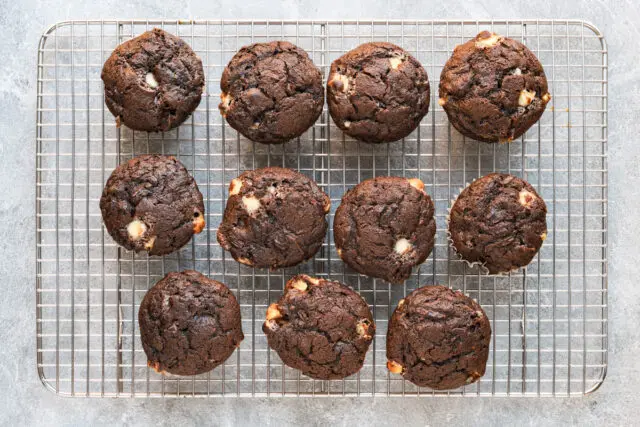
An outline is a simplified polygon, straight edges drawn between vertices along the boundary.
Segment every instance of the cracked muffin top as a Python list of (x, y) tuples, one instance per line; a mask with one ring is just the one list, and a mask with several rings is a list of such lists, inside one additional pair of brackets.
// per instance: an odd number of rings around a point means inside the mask
[(463, 190), (454, 203), (450, 211), (448, 227), (451, 241), (456, 251), (462, 258), (471, 263), (481, 263), (492, 274), (504, 273), (528, 265), (539, 250), (547, 234), (546, 217), (547, 209), (544, 201), (529, 183), (513, 175), (496, 173), (492, 173), (476, 180)]
[(337, 251), (342, 260), (357, 272), (373, 277), (381, 278), (392, 283), (401, 283), (410, 277), (413, 267), (424, 262), (433, 249), (436, 229), (434, 205), (431, 199), (424, 191), (424, 183), (418, 179), (410, 179), (399, 177), (377, 177), (362, 182), (350, 190), (343, 196), (341, 205), (337, 209), (334, 220), (334, 239)]
[(399, 140), (409, 135), (419, 124), (428, 111), (430, 98), (430, 88), (427, 73), (419, 62), (407, 52), (394, 44), (383, 42), (364, 43), (332, 62), (327, 85), (327, 94), (329, 110), (336, 125), (345, 133), (361, 141), (375, 143), (390, 142)]
[(163, 255), (176, 251), (190, 241), (193, 235), (201, 232), (205, 226), (205, 214), (203, 197), (194, 179), (181, 162), (172, 156), (158, 155), (140, 155), (118, 166), (112, 173), (105, 185), (100, 201), (100, 207), (105, 227), (114, 240), (120, 245), (129, 250), (146, 251), (151, 255)]
[(316, 183), (305, 175), (291, 169), (276, 167), (268, 167), (245, 172), (231, 182), (223, 218), (218, 230), (217, 237), (219, 243), (224, 249), (230, 251), (235, 260), (249, 266), (274, 269), (293, 266), (310, 258), (321, 248), (328, 225), (326, 216), (331, 206), (329, 197), (320, 189)]
[(278, 302), (269, 305), (262, 331), (267, 335), (269, 346), (276, 351), (285, 364), (314, 379), (326, 380), (343, 378), (354, 374), (362, 368), (366, 354), (375, 334), (375, 327), (369, 306), (359, 294), (339, 282), (316, 278), (305, 275), (298, 275), (288, 281), (283, 295)]
[(166, 372), (177, 375), (198, 375), (211, 370), (225, 361), (240, 344), (244, 337), (241, 326), (240, 306), (232, 292), (223, 284), (192, 270), (181, 272), (170, 272), (147, 292), (140, 306), (138, 316), (142, 345), (148, 359), (148, 366), (161, 373)]
[(412, 292), (399, 303), (391, 318), (387, 334), (387, 367), (393, 373), (401, 375), (407, 380), (419, 386), (440, 390), (449, 390), (474, 382), (484, 375), (488, 357), (491, 334), (490, 322), (480, 305), (460, 291), (455, 291), (442, 286), (425, 286)]
[(548, 91), (547, 80), (542, 66), (534, 54), (520, 42), (484, 30), (473, 39), (456, 47), (452, 55), (443, 68), (440, 79), (439, 92), (439, 103), (444, 109), (451, 123), (460, 133), (475, 140), (492, 143), (499, 142), (510, 142), (524, 134), (542, 115), (551, 97)]
[(233, 57), (223, 72), (220, 84), (222, 93), (219, 109), (231, 127), (252, 141), (269, 144), (279, 144), (300, 136), (316, 121), (322, 111), (324, 103), (324, 91), (321, 74), (304, 50), (286, 41), (276, 41), (267, 43), (257, 43), (241, 48)]
[(118, 124), (123, 123), (131, 129), (151, 132), (166, 131), (181, 125), (199, 105), (205, 82), (202, 63), (187, 43), (178, 37), (156, 28), (118, 46), (104, 64), (101, 76), (104, 83), (105, 101)]

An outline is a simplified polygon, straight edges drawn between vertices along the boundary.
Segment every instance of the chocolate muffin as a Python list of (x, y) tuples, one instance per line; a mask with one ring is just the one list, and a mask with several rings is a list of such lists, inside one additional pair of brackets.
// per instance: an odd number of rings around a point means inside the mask
[(208, 278), (195, 271), (188, 270), (180, 273), (174, 272), (169, 273), (147, 292), (140, 306), (138, 316), (142, 345), (148, 359), (148, 366), (162, 373), (166, 372), (177, 375), (196, 375), (208, 372), (224, 362), (240, 344), (244, 337), (241, 326), (240, 307), (234, 295), (224, 284)]
[(313, 125), (322, 112), (324, 101), (324, 92), (321, 73), (304, 50), (284, 40), (266, 43), (257, 43), (241, 48), (231, 60), (223, 72), (220, 85), (222, 91), (219, 109), (231, 127), (253, 141), (269, 144), (279, 144), (300, 136)]
[(430, 98), (430, 88), (427, 73), (418, 61), (402, 48), (387, 42), (374, 42), (363, 44), (343, 55), (332, 63), (327, 85), (327, 91), (329, 110), (336, 125), (347, 134), (361, 141), (376, 143), (397, 141), (409, 135), (419, 124), (428, 111)]
[(424, 183), (418, 179), (409, 179), (398, 177), (378, 177), (362, 182), (345, 194), (334, 218), (334, 239), (337, 251), (342, 260), (359, 273), (383, 279), (392, 283), (402, 283), (410, 276), (413, 267), (424, 262), (433, 249), (436, 227), (434, 215), (434, 205), (430, 198), (424, 191)]
[(404, 299), (400, 301), (390, 320), (387, 336), (387, 366), (391, 373), (400, 374), (407, 380), (419, 386), (440, 390), (449, 390), (474, 382), (484, 375), (488, 356), (491, 336), (490, 322), (480, 305), (460, 291), (454, 291), (442, 286), (426, 286), (413, 291)]
[(123, 123), (131, 129), (150, 132), (167, 131), (181, 125), (199, 105), (204, 86), (204, 73), (201, 61), (185, 41), (162, 30), (156, 28), (119, 45), (104, 64), (101, 77), (104, 83), (105, 99), (107, 107), (116, 118), (117, 124)]
[(100, 206), (105, 227), (114, 240), (120, 245), (129, 250), (146, 251), (151, 255), (163, 255), (176, 251), (187, 243), (193, 235), (201, 232), (205, 226), (203, 198), (194, 179), (180, 162), (173, 156), (156, 155), (141, 155), (117, 167), (106, 182), (100, 201)]
[(376, 333), (372, 315), (367, 304), (362, 297), (348, 287), (338, 282), (315, 278), (304, 275), (297, 275), (287, 282), (284, 294), (278, 302), (269, 306), (262, 329), (267, 336), (269, 346), (276, 351), (285, 364), (314, 379), (327, 380), (344, 378), (354, 374), (362, 368), (366, 353)]
[(459, 132), (468, 137), (480, 141), (494, 143), (510, 142), (524, 134), (530, 127), (538, 121), (551, 97), (548, 91), (547, 80), (542, 66), (534, 54), (522, 43), (484, 30), (473, 39), (455, 48), (453, 54), (442, 70), (439, 89), (439, 103), (445, 110), (451, 123)]
[(469, 263), (481, 263), (492, 274), (504, 273), (529, 264), (540, 248), (547, 235), (546, 217), (547, 209), (544, 201), (530, 184), (519, 178), (508, 174), (492, 173), (476, 180), (463, 190), (454, 203), (450, 212), (448, 228), (452, 244), (458, 254)]
[(330, 199), (317, 185), (314, 181), (304, 175), (293, 170), (277, 167), (269, 167), (245, 172), (231, 182), (224, 215), (217, 234), (218, 241), (224, 249), (229, 251), (236, 261), (250, 266), (274, 269), (293, 266), (312, 257), (322, 245), (328, 225), (325, 218), (330, 209)]

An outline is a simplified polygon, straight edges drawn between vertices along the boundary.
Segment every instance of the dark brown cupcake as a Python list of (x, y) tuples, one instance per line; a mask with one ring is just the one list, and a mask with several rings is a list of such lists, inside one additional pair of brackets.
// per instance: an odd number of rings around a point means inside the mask
[(148, 358), (148, 365), (161, 373), (167, 372), (178, 375), (195, 375), (204, 373), (213, 369), (224, 362), (240, 344), (244, 338), (241, 326), (240, 307), (234, 295), (224, 284), (208, 278), (195, 271), (188, 270), (180, 273), (171, 272), (147, 292), (140, 306), (138, 317), (143, 348)]
[(352, 268), (362, 274), (383, 279), (392, 283), (401, 283), (410, 277), (413, 267), (424, 262), (433, 249), (436, 228), (433, 201), (424, 191), (424, 183), (418, 179), (410, 179), (399, 177), (377, 177), (362, 182), (345, 194), (336, 212), (334, 222), (334, 239), (337, 251), (342, 260)]
[(217, 234), (218, 241), (223, 248), (229, 251), (236, 261), (250, 266), (273, 269), (293, 266), (312, 257), (321, 248), (328, 225), (326, 215), (330, 209), (330, 200), (314, 181), (294, 170), (277, 167), (268, 167), (243, 173), (231, 183), (224, 215)]
[(542, 66), (534, 54), (522, 43), (484, 30), (473, 39), (455, 48), (453, 54), (442, 70), (439, 89), (439, 104), (444, 108), (452, 125), (465, 136), (484, 142), (510, 142), (524, 134), (530, 127), (538, 121), (551, 97), (548, 90), (546, 77)]
[(547, 235), (546, 218), (547, 208), (543, 200), (529, 183), (513, 175), (493, 173), (476, 180), (461, 192), (451, 208), (448, 227), (451, 241), (456, 251), (462, 258), (470, 263), (480, 263), (492, 274), (505, 273), (529, 264), (540, 248)]
[(459, 291), (454, 291), (442, 286), (427, 286), (415, 290), (399, 303), (390, 320), (387, 336), (387, 367), (392, 373), (400, 374), (407, 380), (419, 386), (424, 386), (439, 390), (449, 390), (474, 382), (484, 375), (488, 356), (491, 334), (490, 322), (480, 305)]
[(102, 72), (107, 107), (116, 118), (118, 124), (122, 123), (131, 129), (152, 132), (167, 131), (182, 124), (199, 105), (204, 86), (204, 73), (201, 61), (185, 41), (175, 36), (156, 28), (119, 45), (105, 63)]
[(322, 111), (324, 103), (324, 91), (320, 72), (304, 50), (284, 40), (266, 43), (258, 43), (244, 47), (235, 54), (223, 72), (220, 85), (222, 91), (219, 109), (231, 127), (253, 141), (270, 144), (279, 144), (300, 136), (315, 123)]
[(372, 315), (367, 304), (362, 297), (348, 287), (338, 282), (315, 278), (304, 275), (299, 275), (294, 277), (287, 283), (284, 294), (278, 302), (269, 306), (263, 326), (263, 331), (267, 336), (269, 346), (276, 351), (285, 364), (300, 371), (311, 378), (324, 380), (339, 379), (355, 374), (362, 368), (366, 353), (376, 333)]
[(176, 251), (189, 242), (193, 235), (201, 232), (205, 226), (205, 216), (203, 198), (194, 179), (182, 164), (174, 156), (154, 155), (141, 155), (117, 167), (106, 182), (100, 201), (100, 206), (105, 227), (116, 242), (127, 249), (138, 251), (146, 251), (151, 255), (163, 255)]
[(427, 73), (418, 61), (402, 48), (387, 42), (364, 43), (343, 55), (332, 63), (327, 86), (327, 94), (330, 113), (337, 126), (347, 134), (362, 141), (376, 143), (397, 141), (409, 135), (419, 124), (428, 111), (430, 98), (430, 89)]

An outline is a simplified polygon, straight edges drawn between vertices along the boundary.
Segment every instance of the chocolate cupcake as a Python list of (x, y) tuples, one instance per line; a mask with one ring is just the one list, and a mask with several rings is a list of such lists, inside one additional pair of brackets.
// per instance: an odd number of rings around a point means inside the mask
[(217, 234), (218, 241), (223, 248), (229, 251), (236, 261), (250, 266), (274, 269), (293, 266), (310, 258), (321, 248), (328, 225), (326, 216), (330, 209), (330, 199), (313, 180), (294, 170), (277, 167), (269, 167), (246, 172), (232, 180), (224, 215)]
[(375, 327), (371, 312), (363, 298), (350, 288), (338, 282), (315, 278), (303, 274), (294, 277), (287, 283), (284, 294), (278, 302), (269, 306), (262, 329), (267, 336), (269, 346), (276, 351), (285, 364), (300, 371), (311, 378), (325, 380), (344, 378), (354, 374), (362, 368), (366, 354), (375, 334)]
[(240, 307), (233, 293), (223, 284), (192, 270), (188, 270), (180, 273), (174, 272), (169, 273), (148, 291), (141, 304), (138, 315), (142, 345), (148, 359), (148, 366), (159, 372), (180, 375), (198, 375), (211, 370), (225, 361), (240, 344), (244, 337), (241, 325)]
[(104, 65), (101, 76), (104, 83), (105, 101), (118, 124), (122, 123), (134, 130), (154, 132), (170, 130), (182, 124), (199, 105), (205, 82), (202, 63), (187, 43), (178, 37), (156, 28), (121, 44), (113, 52)]
[(205, 227), (205, 216), (203, 197), (195, 181), (183, 165), (174, 156), (154, 155), (140, 155), (118, 166), (112, 173), (105, 185), (100, 201), (100, 206), (105, 227), (114, 240), (126, 249), (147, 252), (151, 255), (165, 255), (180, 249), (196, 234), (200, 233)]
[(522, 43), (484, 30), (473, 39), (456, 47), (452, 55), (443, 68), (440, 79), (439, 94), (439, 103), (445, 110), (451, 123), (459, 132), (468, 137), (480, 141), (494, 143), (510, 142), (524, 134), (527, 130), (540, 119), (551, 97), (548, 91), (547, 80), (542, 66), (534, 54)]
[(334, 218), (334, 239), (337, 251), (342, 260), (357, 272), (373, 277), (381, 278), (392, 283), (401, 283), (410, 277), (413, 267), (424, 262), (433, 249), (436, 227), (433, 202), (424, 190), (424, 183), (416, 178), (410, 179), (399, 177), (378, 177), (362, 182), (345, 194)]
[(454, 249), (462, 258), (471, 264), (479, 263), (491, 274), (505, 273), (529, 264), (540, 248), (547, 235), (546, 217), (547, 209), (544, 201), (529, 183), (513, 175), (496, 173), (492, 173), (476, 180), (464, 189), (455, 201), (450, 211), (448, 223), (449, 238)]
[(412, 292), (399, 303), (391, 318), (387, 334), (387, 366), (390, 372), (401, 375), (407, 380), (419, 386), (440, 390), (450, 390), (476, 381), (485, 374), (491, 336), (491, 326), (485, 313), (479, 304), (459, 291), (455, 291), (442, 286), (425, 286)]
[(279, 144), (300, 136), (315, 123), (322, 111), (324, 103), (324, 92), (321, 73), (304, 50), (283, 40), (266, 43), (257, 43), (242, 48), (233, 57), (223, 72), (220, 84), (222, 101), (219, 106), (220, 111), (231, 127), (253, 141), (269, 144)]
[(393, 44), (384, 42), (364, 43), (332, 62), (327, 85), (327, 91), (329, 110), (336, 125), (345, 133), (361, 141), (376, 143), (397, 141), (409, 135), (419, 124), (428, 111), (430, 98), (430, 88), (427, 73), (419, 62), (405, 50)]

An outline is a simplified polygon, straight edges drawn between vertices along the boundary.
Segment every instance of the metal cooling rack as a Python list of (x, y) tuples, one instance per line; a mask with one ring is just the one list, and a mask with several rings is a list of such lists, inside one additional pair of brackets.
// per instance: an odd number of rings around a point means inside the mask
[[(582, 395), (597, 389), (606, 375), (607, 358), (607, 53), (603, 36), (593, 25), (580, 21), (296, 21), (164, 21), (130, 20), (66, 22), (54, 25), (42, 37), (38, 52), (37, 87), (37, 272), (37, 367), (42, 382), (51, 390), (66, 396), (153, 396), (502, 395), (553, 396)], [(355, 274), (338, 259), (330, 232), (318, 256), (299, 267), (275, 272), (250, 269), (235, 262), (216, 242), (215, 235), (224, 208), (228, 183), (244, 170), (276, 164), (299, 170), (316, 180), (331, 197), (334, 212), (346, 190), (366, 178), (381, 175), (420, 177), (436, 205), (437, 243), (432, 255), (402, 287)], [(286, 39), (307, 50), (326, 78), (331, 62), (345, 51), (369, 40), (387, 40), (402, 46), (420, 60), (431, 78), (431, 109), (416, 132), (398, 143), (375, 145), (357, 143), (333, 126), (326, 109), (313, 127), (300, 138), (278, 147), (251, 143), (230, 128), (218, 114), (219, 78), (225, 65), (241, 46), (257, 41)], [(466, 139), (450, 127), (437, 98), (438, 76), (453, 47), (485, 29), (489, 29), (524, 42), (539, 57), (545, 68), (553, 98), (541, 120), (522, 138), (508, 145), (485, 144)], [(493, 335), (486, 375), (478, 382), (448, 393), (419, 388), (386, 371), (385, 340), (388, 319), (399, 299), (419, 285), (441, 283), (462, 290), (482, 304), (492, 324)], [(340, 381), (314, 381), (285, 366), (267, 344), (261, 328), (267, 305), (279, 297), (286, 279), (299, 271), (339, 280), (355, 288), (371, 304), (378, 330), (361, 373)], [(194, 377), (162, 376), (147, 368), (138, 333), (137, 308), (146, 291), (167, 272), (191, 267), (230, 286), (241, 302), (245, 340), (227, 362), (210, 373)], [(118, 248), (103, 229), (98, 203), (103, 185), (117, 163), (146, 152), (176, 154), (194, 175), (205, 197), (207, 229), (176, 254), (159, 258), (136, 255)], [(178, 129), (164, 134), (149, 134), (116, 128), (114, 118), (105, 107), (100, 71), (105, 60), (118, 44), (156, 26), (184, 38), (203, 60), (208, 88), (196, 113)], [(509, 171), (530, 181), (547, 202), (549, 234), (539, 254), (527, 268), (503, 277), (490, 277), (458, 260), (448, 248), (444, 219), (451, 200), (468, 181), (492, 171)]]

